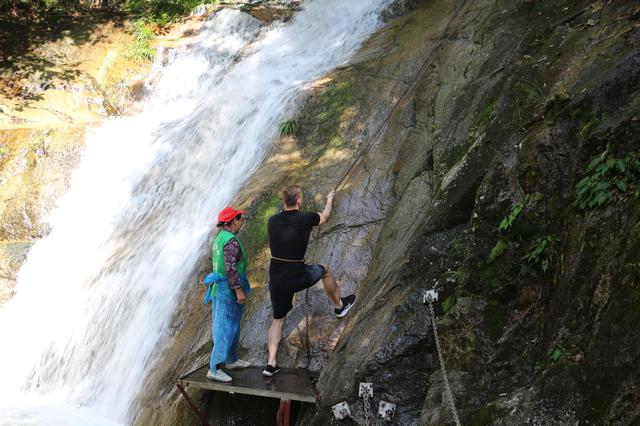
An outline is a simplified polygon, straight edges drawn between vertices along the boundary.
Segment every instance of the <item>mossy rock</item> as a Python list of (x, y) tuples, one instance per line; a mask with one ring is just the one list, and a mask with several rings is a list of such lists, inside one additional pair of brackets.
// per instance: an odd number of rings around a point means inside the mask
[(280, 198), (269, 194), (264, 194), (257, 199), (249, 208), (251, 216), (241, 231), (240, 236), (247, 250), (247, 254), (249, 258), (249, 268), (248, 273), (252, 284), (268, 281), (267, 276), (267, 271), (270, 254), (268, 246), (268, 235), (267, 224), (270, 217), (280, 211), (282, 203)]
[(508, 414), (509, 410), (499, 407), (494, 404), (489, 404), (485, 406), (477, 409), (466, 415), (463, 424), (470, 426), (482, 426), (491, 425), (495, 424), (495, 421), (503, 417)]
[(485, 310), (484, 323), (487, 332), (493, 339), (497, 339), (502, 333), (508, 318), (508, 311), (503, 305), (495, 301), (489, 301)]

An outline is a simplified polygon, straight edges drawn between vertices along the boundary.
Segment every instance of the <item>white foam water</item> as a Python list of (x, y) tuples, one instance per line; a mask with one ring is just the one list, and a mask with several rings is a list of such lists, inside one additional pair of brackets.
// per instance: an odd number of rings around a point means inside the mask
[(265, 27), (244, 12), (226, 9), (214, 14), (192, 45), (177, 51), (155, 70), (150, 93), (139, 115), (107, 121), (87, 139), (85, 152), (68, 190), (48, 219), (52, 232), (33, 246), (18, 278), (15, 296), (0, 311), (0, 425), (110, 425), (131, 423), (141, 382), (152, 372), (180, 292), (192, 291), (186, 282), (212, 229), (216, 212), (229, 202), (262, 158), (277, 133), (280, 122), (290, 116), (304, 88), (330, 70), (344, 63), (379, 25), (379, 13), (389, 0), (318, 0), (305, 2), (292, 21)]

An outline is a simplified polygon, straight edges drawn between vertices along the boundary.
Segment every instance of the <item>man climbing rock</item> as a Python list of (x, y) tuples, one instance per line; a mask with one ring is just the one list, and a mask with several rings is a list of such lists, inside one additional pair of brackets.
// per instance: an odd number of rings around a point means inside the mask
[(282, 193), (283, 211), (271, 217), (268, 222), (268, 231), (271, 256), (269, 271), (269, 287), (273, 313), (273, 319), (268, 334), (268, 363), (262, 373), (266, 376), (272, 376), (280, 371), (276, 361), (277, 352), (286, 315), (292, 308), (292, 302), (294, 294), (310, 287), (321, 280), (326, 293), (334, 304), (337, 318), (342, 318), (349, 312), (355, 301), (355, 294), (342, 298), (340, 288), (327, 266), (318, 264), (306, 264), (304, 259), (312, 227), (326, 223), (331, 213), (335, 192), (328, 193), (326, 205), (321, 213), (299, 211), (303, 203), (302, 190), (298, 185), (284, 187)]

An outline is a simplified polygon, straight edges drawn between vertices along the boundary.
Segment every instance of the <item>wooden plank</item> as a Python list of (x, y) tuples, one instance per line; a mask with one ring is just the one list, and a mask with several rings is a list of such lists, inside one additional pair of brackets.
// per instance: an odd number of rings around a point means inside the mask
[(242, 369), (225, 370), (234, 380), (228, 383), (217, 382), (206, 378), (208, 366), (204, 366), (179, 379), (178, 383), (184, 386), (192, 386), (198, 388), (219, 391), (284, 399), (315, 403), (317, 399), (308, 370), (287, 368), (281, 368), (280, 372), (272, 377), (267, 377), (261, 374), (263, 367), (254, 366)]

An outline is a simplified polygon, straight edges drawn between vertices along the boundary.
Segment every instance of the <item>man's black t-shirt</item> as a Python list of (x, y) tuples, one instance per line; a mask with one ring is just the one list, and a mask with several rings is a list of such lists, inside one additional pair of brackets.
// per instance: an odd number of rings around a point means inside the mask
[[(298, 210), (290, 210), (281, 212), (269, 218), (268, 225), (269, 243), (272, 256), (283, 259), (294, 260), (303, 260), (305, 255), (311, 231), (313, 227), (318, 225), (320, 221), (320, 214), (312, 212), (302, 212)], [(304, 278), (304, 267), (303, 263), (284, 262), (272, 259), (269, 270), (269, 276), (271, 284), (294, 284)]]

